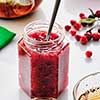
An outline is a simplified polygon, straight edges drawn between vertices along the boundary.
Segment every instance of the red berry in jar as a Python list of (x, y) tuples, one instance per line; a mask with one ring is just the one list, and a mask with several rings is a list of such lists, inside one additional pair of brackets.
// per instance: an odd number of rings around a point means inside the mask
[(75, 23), (73, 26), (76, 30), (80, 30), (81, 26), (81, 24), (80, 23)]
[(100, 17), (100, 10), (97, 10), (95, 14), (96, 17)]
[(86, 51), (85, 55), (86, 55), (87, 58), (91, 58), (92, 54), (92, 51)]
[(80, 41), (81, 36), (79, 35), (75, 35), (75, 39), (78, 41)]
[(58, 38), (59, 36), (55, 33), (51, 33), (50, 38), (52, 40), (54, 40)]
[(86, 36), (82, 36), (80, 39), (80, 43), (84, 45), (86, 45), (88, 42), (88, 40)]
[(100, 37), (98, 33), (93, 33), (92, 36), (94, 41), (99, 41)]
[(68, 31), (72, 28), (71, 27), (70, 25), (66, 25), (65, 28), (66, 31)]
[(72, 36), (75, 36), (77, 32), (75, 31), (77, 30), (71, 30), (70, 33)]

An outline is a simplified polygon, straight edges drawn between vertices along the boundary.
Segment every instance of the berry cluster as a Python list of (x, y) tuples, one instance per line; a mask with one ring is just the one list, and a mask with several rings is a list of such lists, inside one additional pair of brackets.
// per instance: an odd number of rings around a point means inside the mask
[[(79, 15), (80, 21), (78, 22), (75, 20), (70, 20), (70, 25), (66, 25), (65, 28), (65, 30), (71, 34), (71, 36), (72, 36), (79, 42), (83, 45), (86, 45), (88, 42), (93, 41), (99, 41), (100, 39), (100, 28), (96, 29), (98, 30), (94, 32), (91, 31), (95, 28), (97, 27), (95, 26), (94, 28), (93, 26), (96, 21), (100, 20), (99, 17), (100, 19), (100, 10), (98, 10), (94, 13), (92, 9), (89, 8), (89, 9), (91, 13), (88, 17), (83, 13), (80, 13)], [(81, 30), (84, 28), (88, 28), (87, 27), (91, 28), (83, 34), (85, 35), (80, 35), (79, 32)], [(92, 56), (92, 52), (90, 51), (88, 51), (85, 53), (87, 58), (90, 58)]]

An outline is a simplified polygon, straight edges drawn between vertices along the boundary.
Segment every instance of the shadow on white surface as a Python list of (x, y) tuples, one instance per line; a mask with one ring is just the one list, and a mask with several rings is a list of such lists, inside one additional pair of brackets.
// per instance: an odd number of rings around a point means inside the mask
[(57, 100), (68, 100), (68, 89), (65, 89), (63, 93), (61, 94)]
[(19, 89), (19, 100), (31, 100), (28, 95), (23, 92), (22, 89)]

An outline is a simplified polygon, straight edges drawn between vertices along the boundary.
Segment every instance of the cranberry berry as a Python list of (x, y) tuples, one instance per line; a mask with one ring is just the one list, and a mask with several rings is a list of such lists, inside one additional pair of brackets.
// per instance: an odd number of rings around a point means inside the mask
[(75, 39), (78, 41), (80, 41), (81, 36), (79, 35), (75, 35)]
[(86, 55), (87, 58), (91, 58), (92, 54), (92, 51), (86, 51), (85, 55)]
[(98, 33), (93, 33), (92, 36), (94, 41), (99, 41), (100, 37)]
[(100, 10), (97, 10), (95, 14), (96, 17), (100, 17)]
[(70, 23), (72, 26), (76, 23), (78, 23), (74, 20), (70, 20)]
[(66, 32), (67, 30), (68, 32), (71, 28), (71, 26), (67, 25), (65, 27)]
[(76, 30), (71, 30), (70, 33), (72, 36), (75, 36), (77, 32)]
[(80, 39), (80, 43), (83, 45), (86, 45), (88, 41), (87, 37), (86, 36), (82, 36)]
[(58, 38), (59, 36), (57, 34), (53, 33), (51, 33), (50, 38), (52, 40), (54, 40)]
[(92, 38), (92, 34), (90, 32), (86, 32), (86, 33), (84, 34), (87, 38), (89, 42)]
[(80, 13), (80, 15), (79, 13), (80, 19), (86, 19), (87, 18), (84, 13)]
[(81, 24), (80, 23), (75, 23), (73, 26), (76, 30), (80, 30), (81, 26)]

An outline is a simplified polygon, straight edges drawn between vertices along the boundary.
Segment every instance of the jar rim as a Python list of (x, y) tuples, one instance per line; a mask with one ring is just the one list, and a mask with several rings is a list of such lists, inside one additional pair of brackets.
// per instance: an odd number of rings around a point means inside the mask
[(98, 75), (99, 73), (100, 75), (100, 72), (96, 72), (85, 76), (78, 81), (75, 85), (73, 89), (73, 99), (76, 100), (77, 100), (76, 94), (77, 95), (76, 93), (79, 86), (81, 82), (89, 77)]
[[(51, 43), (52, 41), (52, 43), (61, 42), (64, 38), (64, 32), (62, 35), (63, 29), (59, 24), (55, 22), (54, 25), (55, 26), (57, 27), (57, 32), (60, 33), (61, 36), (60, 36), (57, 38), (53, 40), (43, 41), (39, 41), (35, 39), (30, 38), (27, 33), (28, 32), (27, 29), (31, 29), (32, 31), (32, 27), (30, 26), (38, 25), (42, 25), (43, 24), (49, 26), (49, 21), (47, 20), (35, 20), (37, 21), (33, 21), (25, 26), (24, 31), (23, 38), (26, 40), (24, 41), (31, 45), (33, 45), (33, 42), (35, 44), (46, 45)], [(30, 41), (29, 43), (27, 40), (28, 38)], [(33, 28), (33, 30), (34, 30), (34, 29)]]

